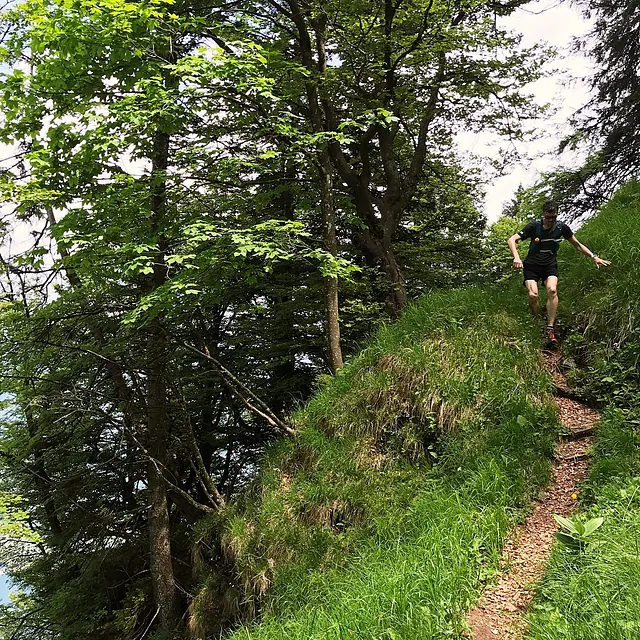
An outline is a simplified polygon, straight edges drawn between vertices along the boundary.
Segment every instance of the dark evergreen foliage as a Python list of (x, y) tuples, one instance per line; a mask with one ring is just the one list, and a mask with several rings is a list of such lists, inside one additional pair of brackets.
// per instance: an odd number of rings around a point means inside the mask
[(538, 191), (545, 192), (562, 203), (567, 219), (591, 216), (598, 207), (605, 203), (618, 187), (630, 179), (638, 177), (640, 170), (640, 71), (640, 3), (636, 0), (617, 2), (613, 0), (586, 1), (580, 0), (576, 4), (583, 6), (588, 19), (595, 15), (595, 25), (589, 34), (577, 43), (578, 50), (589, 53), (597, 68), (589, 80), (594, 97), (574, 115), (575, 132), (561, 143), (559, 150), (582, 148), (588, 151), (588, 158), (580, 168), (563, 169), (545, 175), (538, 186)]
[(595, 134), (603, 139), (603, 160), (608, 169), (614, 173), (617, 181), (621, 183), (633, 177), (637, 177), (640, 171), (640, 80), (640, 2), (636, 0), (617, 1), (613, 0), (598, 0), (589, 3), (589, 10), (596, 13), (596, 23), (589, 40), (593, 43), (590, 52), (597, 66), (597, 70), (591, 82), (596, 94), (590, 107), (596, 109), (597, 119), (587, 130), (589, 135)]

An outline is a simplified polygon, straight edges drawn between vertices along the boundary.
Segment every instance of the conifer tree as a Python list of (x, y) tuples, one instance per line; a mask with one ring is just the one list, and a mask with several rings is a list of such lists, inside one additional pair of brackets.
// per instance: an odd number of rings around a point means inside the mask
[(640, 69), (637, 64), (640, 57), (640, 3), (636, 0), (615, 1), (611, 0), (598, 0), (589, 3), (588, 12), (597, 15), (595, 24), (588, 41), (592, 43), (590, 51), (598, 67), (591, 81), (596, 94), (590, 106), (597, 116), (587, 124), (586, 135), (602, 143), (602, 160), (609, 171), (613, 173), (618, 183), (638, 176), (640, 169), (640, 136), (637, 131), (640, 124)]

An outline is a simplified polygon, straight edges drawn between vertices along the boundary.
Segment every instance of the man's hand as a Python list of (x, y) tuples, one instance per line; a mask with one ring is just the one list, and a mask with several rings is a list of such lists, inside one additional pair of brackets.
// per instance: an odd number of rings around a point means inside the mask
[(523, 264), (522, 260), (518, 257), (519, 258), (514, 258), (513, 263), (513, 268), (517, 270), (521, 270), (523, 268)]
[(593, 256), (593, 261), (597, 268), (600, 268), (600, 266), (610, 266), (611, 262), (600, 258), (597, 256)]

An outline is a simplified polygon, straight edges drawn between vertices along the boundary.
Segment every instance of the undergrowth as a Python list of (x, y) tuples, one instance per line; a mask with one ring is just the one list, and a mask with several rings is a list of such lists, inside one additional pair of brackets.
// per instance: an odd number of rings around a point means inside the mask
[(533, 640), (636, 640), (640, 637), (640, 375), (638, 369), (640, 354), (640, 301), (636, 290), (640, 279), (640, 184), (630, 184), (621, 189), (595, 220), (588, 223), (578, 234), (581, 241), (614, 263), (607, 270), (586, 269), (576, 260), (562, 266), (562, 296), (570, 302), (571, 313), (564, 318), (574, 331), (566, 343), (568, 353), (580, 366), (572, 375), (574, 384), (584, 396), (603, 407), (603, 416), (596, 433), (590, 474), (582, 492), (583, 518), (604, 517), (604, 524), (594, 535), (594, 541), (580, 554), (561, 547), (554, 550), (547, 574), (541, 585), (530, 620), (529, 637)]
[[(333, 379), (325, 380), (312, 401), (294, 417), (299, 435), (276, 444), (268, 454), (253, 493), (242, 506), (226, 514), (219, 540), (220, 522), (202, 525), (196, 546), (204, 550), (216, 547), (235, 572), (234, 586), (245, 612), (261, 613), (257, 620), (239, 626), (232, 638), (271, 639), (428, 639), (460, 637), (466, 609), (477, 599), (481, 585), (495, 573), (506, 533), (514, 522), (523, 517), (531, 498), (550, 477), (550, 457), (559, 428), (555, 409), (548, 396), (551, 380), (539, 363), (540, 327), (529, 318), (519, 282), (509, 289), (471, 288), (430, 295), (408, 310), (398, 324), (383, 328), (371, 345)], [(215, 607), (220, 588), (204, 580), (191, 614), (196, 637), (205, 637), (208, 607)]]

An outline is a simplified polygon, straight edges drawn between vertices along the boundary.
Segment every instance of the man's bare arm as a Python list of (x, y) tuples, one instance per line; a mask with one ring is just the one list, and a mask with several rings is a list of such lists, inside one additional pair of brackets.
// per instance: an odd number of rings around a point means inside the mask
[(521, 239), (521, 238), (518, 232), (510, 237), (507, 241), (507, 243), (511, 251), (513, 258), (513, 268), (518, 270), (523, 268), (523, 264), (517, 249), (517, 244)]
[(591, 258), (596, 266), (596, 267), (605, 266), (609, 266), (611, 262), (600, 258), (590, 250), (584, 245), (578, 241), (574, 234), (569, 240), (569, 241), (577, 250)]

